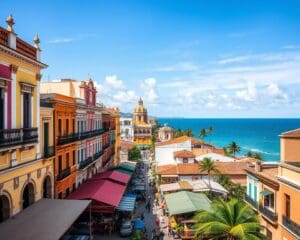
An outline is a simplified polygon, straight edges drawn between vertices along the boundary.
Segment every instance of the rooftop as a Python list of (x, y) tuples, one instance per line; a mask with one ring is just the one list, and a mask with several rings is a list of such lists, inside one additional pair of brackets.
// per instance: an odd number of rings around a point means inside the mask
[(280, 135), (280, 137), (285, 138), (300, 138), (300, 128), (297, 129), (289, 131), (285, 132), (284, 132)]
[(201, 140), (196, 138), (187, 136), (186, 135), (184, 136), (178, 137), (167, 141), (156, 143), (155, 146), (164, 146), (172, 144), (183, 143), (181, 142), (191, 141), (192, 147), (197, 147), (197, 145), (203, 145), (212, 146), (212, 145)]
[(173, 153), (175, 158), (195, 158), (195, 156), (191, 151), (185, 150), (179, 150), (181, 151), (176, 151)]

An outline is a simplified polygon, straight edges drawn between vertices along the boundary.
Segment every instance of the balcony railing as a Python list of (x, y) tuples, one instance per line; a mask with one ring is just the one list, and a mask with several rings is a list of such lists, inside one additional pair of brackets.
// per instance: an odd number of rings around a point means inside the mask
[(103, 155), (104, 151), (102, 150), (99, 152), (94, 154), (93, 159), (94, 157), (94, 161), (98, 159), (99, 157)]
[(68, 167), (62, 171), (57, 175), (57, 179), (58, 181), (63, 179), (70, 175), (71, 171), (70, 172), (70, 167)]
[(278, 220), (278, 216), (277, 213), (276, 213), (265, 207), (261, 205), (259, 205), (259, 212), (268, 218), (272, 221), (275, 222)]
[(83, 169), (84, 168), (93, 162), (93, 157), (89, 157), (83, 161), (82, 160), (79, 164), (79, 169)]
[(74, 134), (63, 135), (65, 136), (59, 136), (58, 139), (58, 145), (62, 145), (73, 142), (78, 140), (78, 134), (76, 133), (72, 133)]
[(90, 131), (75, 133), (66, 135), (58, 137), (58, 145), (61, 145), (69, 143), (80, 140), (82, 140), (96, 136), (100, 135), (104, 133), (104, 130), (102, 129), (97, 129), (95, 130)]
[(245, 197), (245, 201), (251, 205), (255, 208), (257, 209), (258, 207), (258, 203), (254, 200), (248, 195), (246, 193)]
[(37, 128), (20, 128), (18, 129), (0, 129), (0, 148), (6, 147), (10, 147), (16, 145), (32, 143), (36, 143), (38, 140), (38, 133)]
[(111, 145), (108, 143), (104, 145), (103, 144), (103, 149), (105, 149), (109, 147)]
[(26, 143), (34, 143), (38, 141), (38, 128), (23, 128), (23, 142)]
[(282, 224), (291, 231), (298, 236), (300, 236), (300, 225), (295, 222), (288, 217), (284, 215), (282, 217)]
[(54, 156), (55, 154), (55, 150), (53, 146), (47, 146), (49, 147), (45, 147), (44, 150), (44, 158), (48, 158)]

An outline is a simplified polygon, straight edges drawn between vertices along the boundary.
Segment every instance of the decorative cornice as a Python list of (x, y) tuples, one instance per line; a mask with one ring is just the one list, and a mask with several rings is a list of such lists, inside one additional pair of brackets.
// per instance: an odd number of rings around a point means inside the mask
[(45, 64), (28, 57), (25, 56), (10, 48), (2, 45), (0, 45), (0, 51), (8, 55), (9, 56), (14, 57), (18, 59), (23, 62), (25, 62), (32, 65), (33, 66), (38, 68), (43, 69), (48, 67), (49, 66)]
[(11, 64), (11, 71), (15, 74), (16, 74), (18, 70), (18, 66), (13, 64)]

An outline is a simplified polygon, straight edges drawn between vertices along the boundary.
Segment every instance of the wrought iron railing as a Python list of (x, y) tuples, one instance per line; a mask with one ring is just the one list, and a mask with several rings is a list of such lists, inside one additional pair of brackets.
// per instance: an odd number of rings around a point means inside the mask
[(282, 217), (282, 224), (298, 236), (300, 236), (300, 225), (292, 220), (288, 217), (284, 215)]
[(62, 145), (73, 142), (78, 140), (78, 135), (77, 133), (73, 133), (71, 134), (66, 135), (62, 136), (59, 136), (58, 139), (58, 143), (56, 144), (61, 145)]
[(265, 207), (261, 205), (259, 205), (259, 212), (268, 218), (272, 221), (275, 222), (278, 220), (278, 216), (277, 213), (276, 213)]
[(83, 169), (84, 168), (93, 162), (93, 157), (89, 157), (83, 161), (82, 160), (79, 164), (79, 169)]
[(70, 167), (67, 167), (67, 168), (63, 170), (57, 175), (57, 179), (58, 181), (63, 179), (69, 176), (71, 172), (70, 169)]
[(0, 148), (6, 147), (10, 147), (16, 145), (32, 143), (37, 143), (38, 141), (38, 129), (36, 128), (20, 128), (18, 129), (0, 129)]
[(84, 132), (74, 133), (58, 137), (58, 145), (61, 145), (69, 143), (80, 140), (82, 140), (93, 137), (99, 135), (103, 134), (104, 132), (104, 130), (102, 129), (98, 129), (96, 130), (88, 131)]
[(44, 150), (44, 158), (48, 158), (54, 156), (55, 154), (55, 150), (54, 146), (47, 146), (49, 147), (45, 147)]
[(93, 160), (96, 160), (103, 155), (104, 151), (102, 150), (99, 152), (94, 154), (93, 158), (95, 159)]

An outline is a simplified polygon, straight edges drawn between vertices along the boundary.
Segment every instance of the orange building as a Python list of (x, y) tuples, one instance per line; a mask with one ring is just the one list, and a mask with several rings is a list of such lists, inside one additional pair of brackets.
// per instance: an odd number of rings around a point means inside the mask
[(247, 191), (246, 200), (258, 213), (260, 217), (261, 223), (265, 228), (265, 233), (269, 239), (278, 240), (293, 240), (300, 239), (300, 214), (298, 206), (297, 206), (300, 201), (300, 129), (291, 131), (280, 134), (281, 158), (280, 163), (274, 165), (274, 164), (263, 163), (257, 162), (254, 167), (249, 167), (246, 169), (247, 173)]
[(55, 189), (55, 198), (63, 198), (65, 197), (76, 188), (76, 173), (77, 169), (76, 154), (76, 143), (77, 139), (75, 134), (76, 105), (75, 99), (70, 97), (58, 94), (41, 94), (41, 103), (46, 104), (52, 105), (54, 113), (54, 129), (55, 149), (56, 155), (54, 163)]

